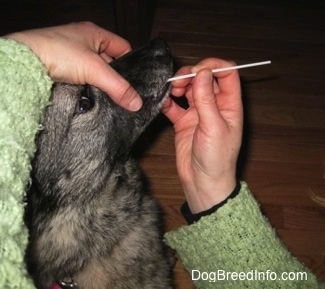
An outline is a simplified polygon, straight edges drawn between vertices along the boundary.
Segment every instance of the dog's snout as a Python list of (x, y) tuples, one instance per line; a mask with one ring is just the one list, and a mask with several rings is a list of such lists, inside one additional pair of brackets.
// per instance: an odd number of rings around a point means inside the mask
[(171, 54), (170, 50), (165, 40), (161, 38), (154, 38), (156, 39), (152, 39), (148, 44), (147, 48), (153, 52), (155, 56), (164, 56), (171, 55)]

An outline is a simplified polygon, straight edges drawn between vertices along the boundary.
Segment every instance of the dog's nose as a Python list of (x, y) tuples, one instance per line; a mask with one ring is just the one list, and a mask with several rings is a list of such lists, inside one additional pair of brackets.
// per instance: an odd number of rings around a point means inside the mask
[(157, 38), (150, 40), (148, 44), (147, 43), (147, 48), (153, 52), (155, 56), (162, 56), (171, 55), (170, 50), (165, 40), (161, 38)]

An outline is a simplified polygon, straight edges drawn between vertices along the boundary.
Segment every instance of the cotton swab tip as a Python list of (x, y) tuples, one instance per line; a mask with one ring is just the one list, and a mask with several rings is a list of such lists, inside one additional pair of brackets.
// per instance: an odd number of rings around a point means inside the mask
[[(229, 67), (213, 69), (212, 72), (214, 73), (226, 71), (238, 69), (247, 68), (251, 67), (264, 65), (269, 64), (272, 62), (268, 60), (268, 61), (257, 62), (248, 64), (240, 65)], [(184, 75), (176, 76), (168, 79), (167, 82), (189, 78), (193, 77), (197, 74), (195, 73), (191, 73), (193, 74), (188, 74)]]

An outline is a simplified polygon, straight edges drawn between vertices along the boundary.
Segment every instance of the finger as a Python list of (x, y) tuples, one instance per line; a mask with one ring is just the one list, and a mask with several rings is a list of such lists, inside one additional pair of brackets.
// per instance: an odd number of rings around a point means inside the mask
[(188, 92), (191, 88), (192, 84), (190, 82), (187, 86), (181, 87), (172, 87), (171, 90), (171, 94), (176, 97), (181, 97), (187, 94)]
[[(225, 93), (226, 94), (231, 94), (236, 93), (241, 90), (240, 89), (240, 85), (238, 72), (235, 70), (231, 70), (229, 71), (219, 72), (214, 74), (218, 79), (218, 83), (220, 91)], [(192, 68), (192, 72), (196, 72), (202, 69), (207, 68), (211, 69), (211, 70), (215, 68), (221, 68), (230, 67), (235, 65), (234, 62), (226, 61), (221, 59), (215, 58), (207, 58), (202, 61)]]
[[(217, 100), (219, 109), (227, 108), (231, 108), (233, 110), (240, 110), (242, 106), (241, 95), (241, 91), (239, 75), (237, 70), (233, 70), (229, 71), (221, 72), (213, 74), (218, 78), (218, 95)], [(234, 63), (220, 59), (214, 58), (209, 58), (200, 62), (197, 66), (193, 67), (192, 71), (195, 72), (201, 69), (202, 67), (210, 69), (227, 67), (234, 66)]]
[(142, 99), (130, 84), (120, 75), (112, 68), (108, 65), (98, 56), (98, 61), (90, 61), (89, 66), (86, 73), (85, 78), (88, 84), (93, 85), (97, 87), (107, 93), (112, 99), (115, 102), (121, 106), (131, 111), (136, 111), (140, 109), (142, 105)]
[(169, 96), (165, 101), (162, 108), (162, 111), (169, 120), (174, 124), (181, 118), (186, 111), (186, 110), (177, 105), (177, 103), (173, 101)]
[[(190, 77), (185, 79), (177, 80), (171, 82), (172, 87), (175, 88), (183, 88), (187, 86), (191, 81)], [(191, 66), (185, 66), (181, 68), (176, 72), (175, 76), (189, 74), (191, 71)]]
[(131, 51), (131, 46), (129, 42), (123, 38), (109, 31), (103, 30), (105, 29), (101, 29), (96, 33), (98, 33), (95, 39), (95, 41), (99, 41), (99, 45), (97, 49), (98, 54), (99, 53), (104, 53), (109, 56), (114, 58), (117, 57), (117, 58)]
[[(186, 78), (188, 79), (184, 79), (173, 81), (172, 80), (171, 87), (171, 94), (176, 97), (181, 97), (185, 95), (189, 103), (190, 101), (191, 103), (191, 93), (192, 79), (190, 78)], [(182, 75), (187, 74), (191, 72), (191, 66), (185, 66), (183, 67), (177, 71), (175, 75)]]
[(204, 69), (199, 71), (194, 79), (193, 84), (193, 97), (195, 105), (197, 109), (200, 121), (200, 126), (205, 129), (209, 129), (209, 130), (213, 129), (216, 123), (220, 121), (220, 114), (218, 110), (216, 99), (214, 92), (215, 88), (214, 85), (214, 81), (212, 72), (208, 69)]
[(69, 34), (69, 39), (74, 39), (79, 42), (86, 44), (95, 52), (99, 54), (105, 53), (107, 56), (114, 57), (119, 57), (130, 51), (131, 51), (131, 46), (128, 41), (112, 32), (106, 30), (102, 28), (91, 22), (86, 21), (84, 22), (80, 22), (67, 24), (67, 30), (76, 32)]
[(104, 53), (100, 53), (100, 55), (104, 60), (106, 63), (111, 63), (109, 62), (113, 61), (113, 58)]

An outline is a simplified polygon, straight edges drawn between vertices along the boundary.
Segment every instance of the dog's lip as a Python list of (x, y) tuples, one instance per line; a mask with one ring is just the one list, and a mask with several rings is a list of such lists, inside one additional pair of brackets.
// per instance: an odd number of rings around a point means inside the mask
[(170, 94), (171, 92), (172, 86), (170, 85), (168, 85), (164, 94), (162, 98), (161, 103), (164, 103)]

